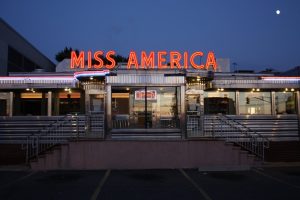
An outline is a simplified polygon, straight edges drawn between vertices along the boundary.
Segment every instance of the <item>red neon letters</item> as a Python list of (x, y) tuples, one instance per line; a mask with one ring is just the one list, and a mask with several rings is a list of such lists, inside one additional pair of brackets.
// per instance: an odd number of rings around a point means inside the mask
[[(194, 69), (207, 70), (211, 67), (216, 71), (217, 65), (214, 53), (210, 51), (207, 56), (206, 63), (204, 64), (196, 64), (195, 60), (203, 57), (204, 56), (203, 52), (199, 51), (194, 52), (189, 56), (188, 52), (184, 52), (183, 55), (177, 51), (170, 51), (169, 53), (166, 51), (159, 51), (155, 54), (154, 50), (148, 54), (144, 51), (141, 52), (139, 61), (137, 52), (131, 51), (129, 55), (127, 65), (127, 69), (135, 68), (133, 69), (154, 69), (156, 63), (158, 69), (165, 69), (169, 68), (174, 69), (174, 68), (183, 69), (187, 69), (190, 64)], [(116, 62), (113, 57), (116, 53), (113, 51), (108, 51), (105, 55), (103, 51), (97, 51), (92, 55), (92, 51), (87, 51), (87, 67), (90, 68), (100, 69), (103, 68), (112, 69), (116, 66)], [(85, 52), (81, 51), (77, 56), (75, 52), (71, 52), (71, 64), (70, 68), (74, 69), (79, 67), (81, 68), (85, 68)], [(104, 66), (103, 59), (100, 59), (104, 57), (110, 62)], [(92, 64), (93, 58), (96, 62), (96, 64)], [(169, 56), (169, 64), (166, 62)]]
[[(100, 69), (104, 67), (104, 64), (102, 58), (100, 57), (104, 55), (105, 54), (101, 51), (96, 51), (93, 56), (93, 59), (92, 57), (92, 53), (93, 52), (89, 51), (87, 53), (87, 67), (89, 68), (93, 68)], [(78, 56), (77, 56), (75, 51), (72, 51), (71, 54), (71, 59), (70, 68), (73, 69), (79, 67), (81, 68), (85, 68), (85, 55), (84, 57), (85, 52), (83, 51), (80, 52)], [(111, 63), (105, 65), (105, 68), (109, 69), (113, 69), (115, 67), (116, 63), (113, 57), (111, 57), (115, 55), (115, 52), (113, 51), (108, 51), (105, 56), (105, 58)], [(92, 59), (99, 63), (92, 65)]]

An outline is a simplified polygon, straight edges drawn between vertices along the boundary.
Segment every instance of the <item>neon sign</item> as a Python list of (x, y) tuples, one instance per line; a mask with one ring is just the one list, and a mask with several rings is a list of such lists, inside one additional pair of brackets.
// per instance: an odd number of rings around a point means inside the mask
[[(139, 60), (136, 51), (130, 51), (127, 64), (127, 69), (154, 69), (155, 65), (159, 69), (175, 69), (173, 68), (182, 69), (186, 69), (190, 66), (195, 69), (203, 70), (207, 70), (211, 67), (216, 72), (217, 65), (214, 53), (212, 51), (208, 52), (207, 56), (206, 63), (196, 64), (195, 62), (195, 58), (198, 57), (202, 58), (204, 55), (204, 53), (200, 51), (196, 51), (189, 55), (186, 51), (183, 54), (177, 51), (169, 51), (171, 52), (164, 51), (160, 51), (156, 52), (152, 51), (148, 54), (144, 51), (141, 51)], [(75, 51), (71, 51), (71, 59), (70, 68), (72, 69), (79, 68), (83, 69), (86, 67), (89, 69), (93, 68), (96, 69), (100, 69), (104, 68), (108, 69), (112, 69), (116, 66), (116, 62), (113, 57), (115, 56), (115, 51), (108, 51), (105, 55), (103, 51), (97, 51), (93, 53), (90, 51), (85, 52), (81, 51), (77, 56)], [(104, 64), (104, 60), (100, 57), (104, 57), (108, 60), (108, 64)], [(169, 66), (167, 63), (167, 55), (169, 58)], [(87, 58), (87, 67), (84, 63)], [(92, 64), (93, 59), (97, 63)]]

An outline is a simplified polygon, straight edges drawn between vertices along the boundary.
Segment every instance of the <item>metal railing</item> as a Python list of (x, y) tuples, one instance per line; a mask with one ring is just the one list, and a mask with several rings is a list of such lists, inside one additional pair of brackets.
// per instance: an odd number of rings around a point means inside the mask
[(88, 114), (86, 122), (87, 126), (86, 126), (90, 136), (95, 136), (99, 138), (104, 138), (105, 126), (105, 113), (100, 111), (98, 112), (91, 112)]
[(75, 139), (82, 135), (79, 130), (79, 117), (76, 115), (66, 115), (45, 127), (41, 129), (36, 133), (30, 134), (32, 135), (27, 135), (25, 141), (23, 141), (22, 146), (26, 151), (26, 162), (29, 163), (30, 159), (37, 158), (41, 154), (52, 148), (56, 145), (66, 143), (71, 139)]
[(187, 132), (187, 136), (190, 137), (201, 137), (206, 136), (203, 133), (203, 116), (193, 115), (187, 115), (187, 127), (186, 125)]
[(261, 135), (242, 124), (227, 116), (223, 115), (218, 115), (214, 116), (210, 116), (210, 120), (212, 120), (211, 129), (205, 128), (205, 135), (210, 135), (216, 138), (225, 138), (225, 141), (233, 143), (239, 146), (243, 149), (246, 150), (262, 159), (264, 162), (265, 153), (264, 153), (266, 148), (269, 148), (269, 139)]
[[(62, 117), (57, 118), (50, 123), (40, 128), (33, 129), (31, 133), (27, 132), (25, 127), (17, 132), (14, 132), (14, 128), (7, 133), (0, 133), (0, 144), (20, 144), (22, 148), (26, 153), (26, 163), (28, 163), (31, 159), (40, 157), (38, 156), (47, 151), (53, 147), (59, 144), (69, 143), (68, 142), (73, 139), (77, 139), (91, 135), (96, 136), (102, 138), (104, 137), (104, 112), (99, 112), (84, 116), (75, 114), (73, 115), (69, 114)], [(34, 120), (25, 120), (29, 123), (34, 123)], [(21, 121), (18, 120), (13, 123), (18, 123)], [(40, 125), (40, 122), (35, 124)], [(23, 129), (26, 132), (22, 132)]]

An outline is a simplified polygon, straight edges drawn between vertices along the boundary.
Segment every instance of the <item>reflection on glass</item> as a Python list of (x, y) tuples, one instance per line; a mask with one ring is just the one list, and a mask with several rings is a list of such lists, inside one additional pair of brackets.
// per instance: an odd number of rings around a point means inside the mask
[(248, 114), (252, 115), (259, 114), (271, 114), (271, 93), (269, 92), (240, 92), (239, 105), (240, 114)]
[(112, 87), (112, 110), (113, 128), (179, 128), (179, 122), (180, 98), (180, 92), (179, 87)]
[(235, 103), (235, 92), (205, 92), (204, 95), (204, 113), (207, 114), (218, 114), (218, 113), (234, 115), (236, 114)]
[(187, 115), (197, 115), (198, 112), (200, 112), (200, 94), (188, 94), (187, 96), (186, 94), (187, 106)]
[(295, 104), (296, 97), (295, 93), (291, 92), (276, 92), (275, 95), (275, 108), (276, 114), (296, 114), (296, 102)]
[(95, 112), (99, 112), (104, 111), (104, 95), (100, 94), (91, 94), (90, 97), (90, 111)]
[(179, 128), (179, 117), (178, 117), (180, 109), (180, 94), (179, 87), (148, 87), (147, 90), (152, 90), (157, 92), (157, 98), (152, 100), (147, 100), (147, 112), (150, 113), (150, 120), (149, 120), (151, 124), (147, 127), (158, 128)]
[(71, 92), (73, 93), (65, 92), (59, 92), (59, 114), (62, 115), (70, 114), (75, 113), (79, 113), (80, 111), (80, 96), (81, 98), (80, 92)]

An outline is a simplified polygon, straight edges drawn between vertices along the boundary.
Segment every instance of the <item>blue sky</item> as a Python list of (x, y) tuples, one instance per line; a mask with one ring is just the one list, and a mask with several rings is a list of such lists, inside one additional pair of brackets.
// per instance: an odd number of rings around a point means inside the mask
[[(68, 46), (82, 50), (113, 50), (124, 56), (128, 56), (130, 50), (140, 51), (175, 50), (192, 52), (198, 50), (206, 52), (213, 49), (217, 57), (230, 58), (231, 63), (236, 62), (239, 69), (250, 69), (259, 70), (271, 67), (280, 70), (285, 70), (300, 65), (300, 0), (294, 0), (155, 0), (117, 0), (111, 1), (91, 0), (81, 1), (77, 0), (69, 1), (53, 0), (49, 1), (31, 0), (2, 0), (0, 4), (0, 16), (30, 42), (53, 61), (57, 52)], [(281, 11), (281, 15), (276, 15), (277, 8)]]

